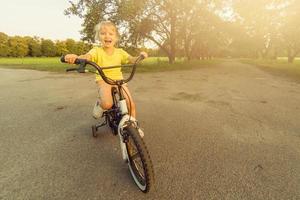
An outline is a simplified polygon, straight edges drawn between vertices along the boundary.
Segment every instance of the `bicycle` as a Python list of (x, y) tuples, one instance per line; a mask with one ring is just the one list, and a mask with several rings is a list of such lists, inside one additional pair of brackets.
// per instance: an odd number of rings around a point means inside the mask
[[(105, 118), (104, 122), (92, 126), (92, 131), (93, 137), (97, 137), (98, 133), (97, 132), (99, 128), (108, 124), (112, 131), (113, 135), (119, 135), (122, 157), (124, 161), (128, 164), (129, 170), (133, 178), (135, 183), (142, 192), (148, 193), (154, 181), (154, 174), (152, 162), (146, 146), (138, 131), (139, 127), (137, 120), (130, 115), (130, 106), (128, 110), (123, 91), (126, 92), (122, 86), (133, 78), (136, 70), (136, 65), (143, 59), (143, 56), (139, 56), (134, 64), (130, 64), (117, 66), (113, 66), (102, 68), (95, 63), (84, 59), (76, 59), (75, 62), (80, 67), (66, 69), (67, 72), (72, 71), (76, 71), (80, 73), (90, 72), (93, 73), (98, 73), (106, 83), (114, 86), (111, 91), (113, 102), (112, 108), (104, 112), (102, 116)], [(113, 80), (105, 76), (103, 70), (108, 69), (116, 68), (118, 67), (132, 67), (131, 73), (127, 79), (119, 80)], [(86, 70), (86, 65), (90, 65), (98, 71), (98, 72)], [(65, 62), (64, 56), (61, 57), (61, 62)]]

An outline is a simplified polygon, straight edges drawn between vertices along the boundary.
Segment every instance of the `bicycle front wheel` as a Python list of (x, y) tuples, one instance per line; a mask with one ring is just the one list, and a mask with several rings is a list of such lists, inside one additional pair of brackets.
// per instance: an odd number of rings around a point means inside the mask
[(126, 148), (128, 156), (128, 163), (130, 172), (135, 182), (138, 187), (142, 192), (147, 193), (150, 189), (154, 182), (154, 175), (152, 163), (149, 155), (148, 151), (144, 142), (140, 136), (138, 130), (134, 127), (131, 125), (129, 125), (123, 129), (124, 133), (127, 137)]

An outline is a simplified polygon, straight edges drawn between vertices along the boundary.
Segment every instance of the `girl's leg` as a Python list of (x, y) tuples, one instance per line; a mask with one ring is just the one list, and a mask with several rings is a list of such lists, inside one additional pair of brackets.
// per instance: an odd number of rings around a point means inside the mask
[[(124, 96), (125, 96), (128, 108), (128, 110), (131, 109), (131, 113), (130, 111), (131, 116), (135, 118), (136, 120), (136, 109), (135, 104), (133, 100), (129, 90), (127, 86), (128, 85), (124, 86), (123, 87), (125, 91), (122, 92), (124, 92)], [(138, 131), (139, 133), (142, 138), (144, 137), (144, 133), (142, 129), (140, 128), (138, 128)]]
[[(106, 110), (111, 108), (113, 103), (111, 94), (111, 90), (112, 86), (106, 83), (102, 80), (103, 81), (98, 81), (97, 83), (99, 87), (100, 106), (104, 109)], [(126, 91), (123, 91), (123, 93), (126, 99), (127, 107), (128, 105), (128, 110), (130, 109), (131, 112), (130, 113), (135, 119), (136, 117), (136, 109), (135, 104), (133, 100), (130, 92), (127, 85), (124, 85), (123, 88)]]
[(127, 85), (123, 86), (123, 87), (125, 91), (123, 91), (123, 93), (126, 99), (126, 102), (128, 107), (128, 111), (132, 111), (130, 113), (132, 117), (136, 118), (136, 109), (135, 104), (133, 100), (130, 92)]
[(97, 83), (99, 87), (99, 93), (100, 105), (102, 109), (107, 110), (111, 108), (113, 103), (111, 93), (111, 88), (112, 86), (106, 83), (102, 80), (101, 81), (97, 81)]

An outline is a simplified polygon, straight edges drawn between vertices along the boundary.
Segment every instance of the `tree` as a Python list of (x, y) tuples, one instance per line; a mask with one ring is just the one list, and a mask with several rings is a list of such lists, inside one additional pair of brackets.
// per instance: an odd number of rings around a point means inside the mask
[(180, 27), (180, 31), (178, 31), (177, 36), (179, 43), (178, 45), (184, 53), (188, 60), (198, 58), (210, 58), (214, 56), (220, 55), (223, 47), (227, 45), (227, 38), (225, 34), (224, 28), (227, 23), (219, 17), (216, 13), (217, 7), (207, 6), (213, 1), (203, 1), (189, 0), (180, 6), (181, 14), (178, 18), (178, 27)]
[(103, 20), (108, 19), (104, 17), (106, 14), (110, 16), (112, 15), (108, 12), (110, 12), (108, 8), (112, 8), (116, 7), (114, 5), (116, 0), (108, 1), (110, 0), (80, 0), (75, 3), (71, 1), (68, 2), (72, 5), (64, 11), (65, 15), (74, 15), (78, 16), (84, 20), (83, 24), (82, 25), (83, 29), (81, 31), (82, 36), (82, 40), (90, 42), (95, 42), (94, 35), (94, 28), (96, 24)]
[(288, 59), (288, 63), (292, 63), (297, 55), (299, 55), (300, 51), (300, 37), (299, 39), (300, 33), (300, 23), (298, 19), (300, 18), (300, 2), (295, 0), (289, 0), (288, 3), (287, 7), (284, 9), (282, 13), (284, 22), (281, 28), (282, 40), (282, 46), (285, 46), (287, 51)]
[(41, 43), (41, 47), (43, 56), (45, 56), (52, 57), (56, 55), (56, 48), (53, 41), (52, 41), (48, 39), (42, 39)]
[(5, 57), (9, 55), (9, 49), (8, 44), (9, 36), (2, 32), (0, 32), (0, 57)]
[(67, 39), (65, 42), (67, 50), (68, 50), (68, 53), (75, 53), (76, 55), (77, 49), (75, 40), (71, 39)]
[(58, 41), (60, 40), (56, 41), (55, 45), (56, 49), (56, 54), (57, 56), (61, 56), (67, 54), (69, 52), (67, 48), (66, 42), (64, 41)]
[[(150, 41), (158, 46), (168, 57), (170, 63), (174, 63), (176, 54), (182, 52), (182, 46), (185, 46), (187, 56), (189, 56), (187, 50), (191, 48), (192, 42), (189, 41), (190, 37), (197, 37), (197, 44), (203, 44), (203, 52), (208, 55), (215, 53), (211, 47), (208, 51), (209, 44), (216, 45), (216, 37), (219, 37), (219, 34), (210, 35), (210, 37), (199, 37), (198, 30), (202, 30), (204, 23), (207, 27), (205, 33), (212, 34), (215, 28), (210, 22), (202, 23), (207, 19), (219, 18), (213, 12), (212, 5), (218, 5), (224, 0), (206, 0), (202, 1), (196, 0), (131, 0), (81, 0), (77, 3), (71, 2), (71, 6), (66, 10), (65, 14), (70, 15), (76, 15), (84, 19), (82, 34), (84, 39), (90, 41), (94, 41), (93, 26), (100, 21), (109, 19), (117, 24), (121, 31), (121, 45), (127, 48), (130, 46), (138, 47), (143, 46), (145, 41)], [(185, 35), (181, 33), (187, 30), (192, 32), (189, 37), (181, 36), (185, 37), (183, 42), (179, 35)], [(203, 18), (204, 14), (202, 10), (211, 15), (212, 17)], [(198, 29), (194, 28), (194, 25), (197, 25)], [(200, 22), (196, 21), (200, 18)], [(199, 39), (203, 40), (200, 43)]]
[(176, 33), (178, 32), (179, 28), (177, 21), (180, 11), (179, 7), (180, 7), (182, 1), (178, 0), (145, 0), (143, 1), (129, 0), (118, 1), (117, 8), (117, 13), (119, 13), (119, 18), (121, 22), (127, 23), (129, 28), (128, 31), (130, 41), (135, 45), (145, 40), (149, 40), (156, 44), (160, 48), (162, 49), (169, 59), (169, 63), (173, 63), (175, 60), (177, 46), (176, 45)]
[(22, 37), (18, 36), (12, 37), (9, 36), (4, 33), (0, 32), (0, 57), (8, 57), (6, 56), (18, 57), (31, 56), (29, 57), (50, 56), (60, 56), (69, 53), (74, 53), (79, 55), (87, 52), (91, 49), (92, 45), (81, 41), (76, 42), (76, 41), (72, 39), (68, 39), (65, 41), (61, 41), (57, 40), (55, 43), (51, 40), (47, 39), (40, 39), (36, 36), (32, 37), (28, 36)]
[(33, 37), (33, 38), (28, 36), (24, 38), (26, 39), (28, 46), (29, 49), (28, 56), (34, 57), (38, 57), (42, 55), (42, 52), (41, 45), (40, 41), (38, 37)]
[(127, 39), (128, 42), (136, 46), (145, 39), (153, 41), (154, 43), (165, 51), (169, 58), (170, 63), (173, 63), (175, 59), (176, 39), (175, 31), (176, 33), (177, 8), (179, 0), (172, 1), (170, 0), (165, 0), (161, 1), (157, 0), (116, 0), (112, 1), (104, 0), (95, 1), (87, 0), (81, 0), (77, 3), (71, 2), (71, 6), (66, 10), (65, 14), (69, 15), (71, 14), (76, 15), (84, 19), (82, 34), (83, 34), (83, 39), (90, 41), (94, 41), (93, 34), (93, 28), (95, 24), (102, 20), (110, 19), (120, 26), (123, 27), (124, 33), (121, 37), (123, 39)]
[[(289, 59), (289, 62), (292, 62), (294, 57), (299, 53), (299, 41), (297, 36), (300, 34), (299, 28), (299, 23), (297, 20), (300, 16), (300, 10), (299, 1), (293, 0), (261, 0), (254, 2), (238, 0), (239, 1), (233, 1), (233, 6), (236, 12), (236, 21), (242, 25), (245, 33), (248, 35), (248, 42), (250, 45), (248, 49), (253, 52), (248, 55), (255, 55), (254, 57), (270, 58), (275, 59), (282, 48), (282, 47), (286, 47)], [(235, 36), (232, 40), (239, 40), (239, 38)]]
[[(261, 56), (266, 47), (266, 41), (267, 41), (265, 37), (268, 33), (268, 20), (266, 14), (266, 7), (265, 9), (266, 4), (270, 2), (269, 0), (264, 0), (256, 1), (255, 3), (247, 1), (242, 1), (241, 0), (233, 2), (233, 7), (236, 12), (236, 17), (237, 21), (242, 27), (240, 30), (244, 31), (243, 37), (241, 39), (239, 35), (235, 35), (233, 39), (236, 44), (240, 43), (241, 44), (247, 44), (251, 46), (236, 46), (241, 49), (245, 48), (251, 51), (248, 56), (252, 56), (257, 58)], [(249, 40), (247, 41), (244, 40)]]
[(88, 44), (81, 41), (77, 41), (79, 42), (76, 42), (76, 47), (75, 54), (80, 55), (87, 53), (91, 48), (91, 45)]
[(15, 57), (24, 57), (28, 55), (29, 50), (27, 42), (25, 38), (18, 36), (13, 36), (15, 37), (10, 37), (8, 41), (9, 49), (10, 54), (8, 55)]

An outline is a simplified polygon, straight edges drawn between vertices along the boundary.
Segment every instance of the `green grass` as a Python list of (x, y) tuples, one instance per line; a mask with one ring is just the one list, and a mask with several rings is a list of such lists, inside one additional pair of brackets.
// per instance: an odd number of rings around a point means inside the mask
[(210, 66), (215, 65), (221, 62), (221, 61), (216, 59), (210, 60), (195, 60), (187, 61), (183, 59), (176, 59), (175, 63), (171, 64), (168, 63), (168, 58), (164, 57), (150, 57), (143, 61), (143, 62), (137, 69), (138, 72), (159, 72), (163, 71), (182, 70), (187, 70), (199, 68), (207, 66)]
[[(52, 58), (42, 57), (44, 58), (33, 58), (28, 57), (24, 58), (0, 58), (0, 68), (23, 69), (28, 69), (44, 71), (61, 72), (65, 71), (66, 68), (70, 67), (74, 67), (74, 65), (65, 64), (60, 62), (60, 58), (56, 57)], [(138, 72), (155, 72), (175, 70), (185, 70), (214, 65), (221, 62), (218, 60), (195, 60), (188, 62), (182, 59), (176, 59), (176, 62), (172, 65), (168, 63), (168, 58), (164, 57), (149, 57), (140, 64), (137, 69)], [(125, 72), (129, 70), (125, 69)]]
[(297, 57), (293, 63), (289, 63), (287, 62), (287, 58), (281, 57), (280, 57), (276, 60), (256, 59), (257, 60), (251, 59), (240, 59), (241, 62), (249, 64), (255, 65), (266, 71), (270, 72), (276, 75), (287, 76), (300, 80), (300, 59), (298, 58)]
[(25, 57), (27, 58), (0, 58), (0, 67), (4, 68), (19, 69), (30, 69), (44, 71), (48, 71), (59, 72), (63, 71), (68, 67), (71, 65), (61, 63), (58, 57), (54, 57), (48, 58), (47, 57), (37, 58)]

